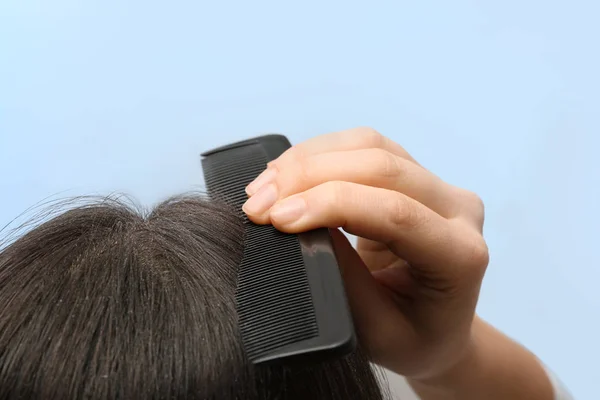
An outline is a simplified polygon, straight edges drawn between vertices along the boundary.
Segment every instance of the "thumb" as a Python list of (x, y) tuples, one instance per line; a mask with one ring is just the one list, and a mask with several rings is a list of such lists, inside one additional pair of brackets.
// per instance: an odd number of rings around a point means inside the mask
[(380, 363), (384, 361), (382, 357), (388, 353), (392, 344), (409, 340), (410, 329), (402, 329), (408, 326), (406, 319), (393, 299), (389, 290), (377, 282), (345, 235), (337, 229), (330, 229), (334, 248), (344, 281), (345, 287), (355, 326), (359, 340), (373, 358), (373, 361)]

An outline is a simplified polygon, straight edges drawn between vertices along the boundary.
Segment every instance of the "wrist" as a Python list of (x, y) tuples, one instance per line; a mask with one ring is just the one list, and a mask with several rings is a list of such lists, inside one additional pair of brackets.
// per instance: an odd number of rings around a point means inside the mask
[(452, 367), (440, 374), (427, 379), (409, 380), (410, 384), (423, 400), (442, 400), (459, 398), (465, 400), (477, 399), (500, 400), (510, 399), (515, 400), (550, 400), (554, 398), (552, 385), (544, 369), (538, 359), (526, 349), (477, 317), (473, 320), (471, 339), (463, 357)]
[(452, 392), (452, 388), (456, 386), (458, 382), (462, 381), (463, 377), (471, 371), (475, 371), (479, 370), (484, 362), (484, 357), (480, 342), (481, 340), (480, 326), (481, 322), (476, 315), (471, 326), (471, 331), (469, 337), (465, 342), (465, 346), (458, 357), (454, 361), (445, 368), (430, 376), (415, 378), (408, 378), (409, 383), (415, 390), (419, 391), (424, 389), (438, 393)]

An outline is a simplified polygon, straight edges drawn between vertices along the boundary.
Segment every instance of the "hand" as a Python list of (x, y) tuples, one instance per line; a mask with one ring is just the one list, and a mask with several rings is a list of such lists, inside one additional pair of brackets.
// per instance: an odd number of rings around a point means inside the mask
[(482, 234), (484, 211), (481, 199), (473, 193), (448, 184), (418, 164), (401, 146), (371, 129), (362, 128), (320, 136), (294, 146), (268, 165), (268, 169), (246, 188), (250, 198), (243, 208), (252, 221), (262, 224), (272, 223), (280, 231), (296, 233), (320, 227), (340, 228), (359, 237), (356, 252), (342, 233), (332, 229), (334, 241), (359, 337), (375, 362), (405, 376), (425, 380), (441, 375), (465, 358), (470, 348), (474, 315), (482, 279), (488, 263), (488, 250)]

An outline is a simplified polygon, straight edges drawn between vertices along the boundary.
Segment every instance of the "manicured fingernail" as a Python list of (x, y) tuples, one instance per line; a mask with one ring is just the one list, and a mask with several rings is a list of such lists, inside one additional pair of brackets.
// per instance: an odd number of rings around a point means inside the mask
[(272, 220), (278, 223), (283, 224), (287, 224), (293, 222), (297, 220), (306, 212), (307, 206), (306, 202), (303, 198), (299, 197), (295, 197), (284, 201), (272, 208), (269, 215)]
[(257, 216), (261, 215), (265, 212), (277, 201), (278, 195), (275, 185), (271, 184), (267, 184), (261, 188), (251, 197), (250, 197), (242, 207), (243, 211), (250, 215), (254, 215)]
[(276, 170), (273, 168), (268, 168), (264, 171), (249, 184), (246, 188), (246, 193), (251, 196), (257, 193), (261, 188), (267, 184), (272, 182), (275, 178), (276, 174)]

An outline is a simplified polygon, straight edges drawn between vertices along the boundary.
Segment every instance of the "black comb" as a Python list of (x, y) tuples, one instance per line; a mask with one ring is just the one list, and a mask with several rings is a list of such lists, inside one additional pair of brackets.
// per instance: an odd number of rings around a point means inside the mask
[[(342, 281), (328, 229), (319, 229), (300, 234), (285, 234), (268, 225), (255, 225), (244, 216), (246, 232), (244, 256), (239, 269), (236, 296), (241, 337), (247, 356), (252, 363), (281, 362), (289, 363), (302, 362), (318, 362), (341, 357), (353, 351), (357, 343)], [(203, 153), (202, 164), (208, 195), (226, 201), (240, 211), (247, 198), (245, 187), (266, 168), (267, 163), (275, 159), (291, 146), (287, 138), (281, 135), (267, 135), (231, 144)]]

